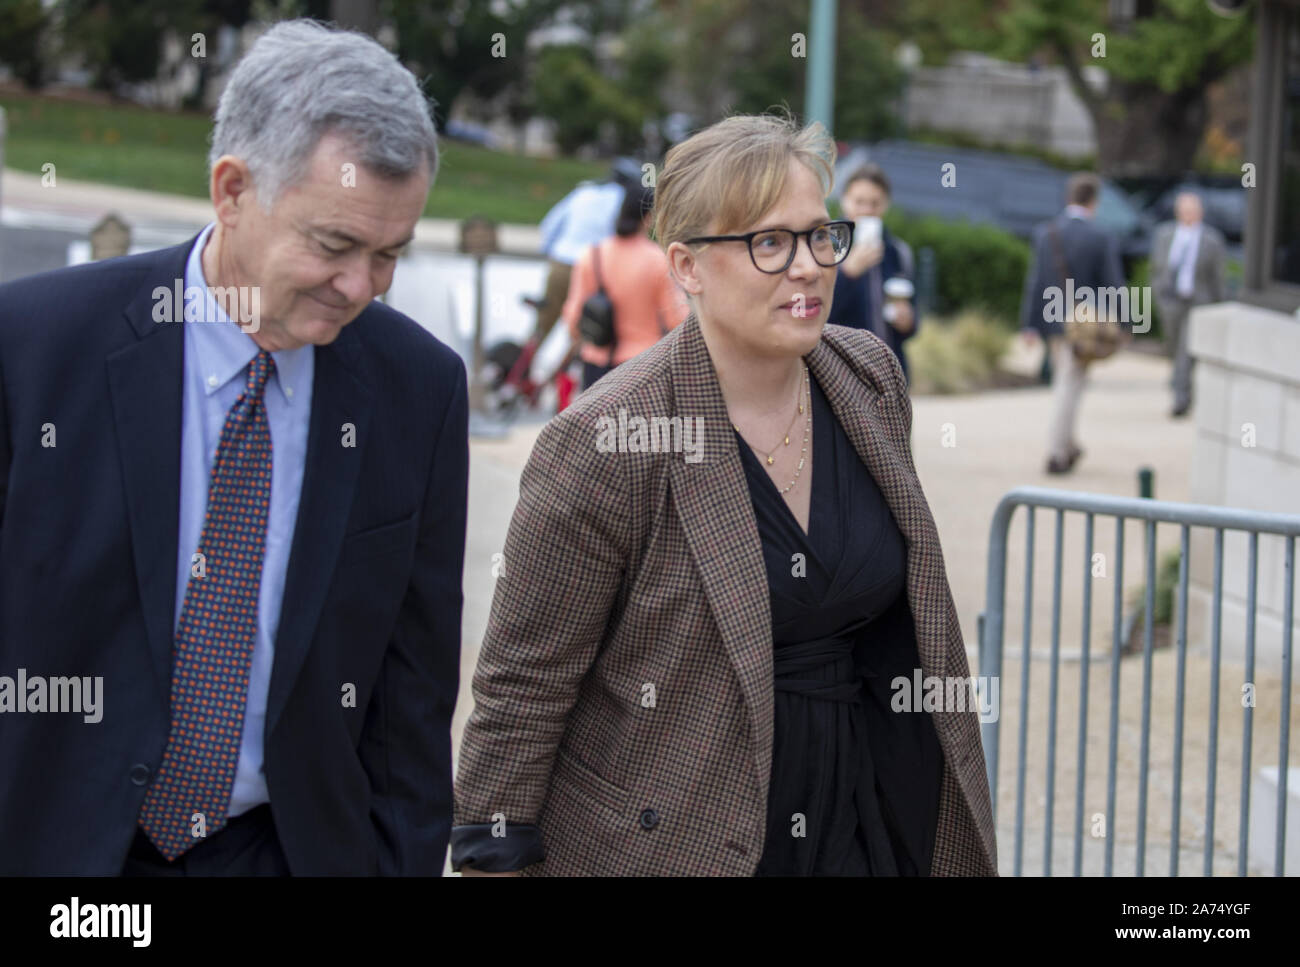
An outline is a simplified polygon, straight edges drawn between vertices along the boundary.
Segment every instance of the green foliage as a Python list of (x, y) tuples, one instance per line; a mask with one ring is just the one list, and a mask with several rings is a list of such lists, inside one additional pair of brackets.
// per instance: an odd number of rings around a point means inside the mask
[(7, 65), (28, 88), (35, 89), (43, 82), (44, 65), (41, 53), (42, 42), (50, 19), (42, 6), (41, 0), (1, 0), (0, 5), (0, 64)]
[[(467, 89), (484, 98), (490, 98), (521, 78), (526, 58), (524, 47), (526, 33), (515, 30), (515, 23), (498, 14), (496, 4), (478, 3), (463, 4), (454, 0), (385, 0), (380, 11), (390, 18), (395, 26), (398, 40), (398, 56), (420, 80), (425, 94), (436, 102), (435, 120), (441, 131), (460, 91)], [(497, 56), (501, 50), (494, 37), (505, 36), (505, 56)], [(523, 9), (512, 11), (522, 19), (530, 5), (525, 4)]]
[(892, 54), (894, 45), (876, 24), (871, 24), (858, 5), (840, 5), (835, 81), (834, 135), (841, 140), (874, 141), (897, 135), (901, 129), (898, 111), (904, 77)]
[[(1143, 258), (1134, 263), (1129, 283), (1142, 289), (1151, 285), (1150, 274), (1150, 258)], [(1150, 303), (1152, 320), (1151, 328), (1146, 334), (1135, 336), (1136, 339), (1163, 340), (1163, 332), (1160, 321), (1159, 314), (1153, 292)]]
[(1011, 330), (1018, 326), (1021, 295), (1029, 261), (1028, 244), (995, 226), (964, 221), (946, 221), (933, 216), (910, 216), (893, 207), (885, 218), (889, 230), (908, 243), (917, 256), (923, 248), (930, 248), (935, 256), (937, 275), (936, 310), (943, 315), (967, 309), (981, 310)]
[[(206, 155), (212, 120), (202, 113), (160, 111), (129, 105), (86, 104), (51, 98), (6, 95), (0, 98), (8, 123), (5, 166), (38, 175), (44, 162), (56, 162), (59, 178), (85, 180), (207, 199)], [(442, 140), (439, 176), (427, 202), (426, 216), (458, 219), (477, 213), (502, 222), (534, 224), (579, 181), (601, 177), (608, 165), (566, 158), (539, 159)]]
[[(1179, 578), (1181, 555), (1180, 549), (1169, 549), (1161, 558), (1156, 569), (1156, 581), (1153, 599), (1152, 626), (1169, 625), (1173, 623)], [(1134, 589), (1130, 597), (1130, 604), (1136, 620), (1135, 627), (1140, 629), (1142, 625), (1146, 596), (1146, 586), (1142, 585)]]
[[(953, 3), (949, 0), (910, 0), (901, 21), (912, 26), (915, 39), (932, 61), (959, 49), (975, 49), (1010, 61), (1047, 60), (1064, 66), (1074, 90), (1089, 109), (1097, 129), (1101, 172), (1170, 173), (1185, 170), (1204, 134), (1206, 89), (1252, 56), (1254, 25), (1252, 16), (1224, 18), (1211, 12), (1204, 0), (1157, 0), (1152, 15), (1125, 22), (1111, 20), (1111, 0), (997, 0), (993, 3)], [(1103, 67), (1110, 77), (1102, 92), (1085, 82), (1083, 70), (1092, 65)]]
[(97, 88), (114, 93), (121, 84), (153, 80), (160, 66), (162, 37), (168, 28), (180, 28), (194, 24), (202, 6), (201, 0), (63, 0), (64, 35), (65, 47), (81, 54), (92, 73)]
[(534, 97), (538, 113), (556, 122), (556, 140), (562, 154), (571, 154), (581, 147), (597, 140), (604, 126), (612, 125), (619, 147), (634, 146), (639, 140), (641, 126), (646, 117), (645, 106), (617, 85), (609, 83), (601, 74), (588, 47), (574, 44), (548, 46), (541, 52), (534, 82)]
[[(674, 67), (707, 116), (700, 119), (701, 125), (730, 113), (761, 113), (783, 108), (798, 116), (803, 112), (809, 60), (809, 4), (791, 4), (783, 0), (678, 0), (664, 3), (676, 35)], [(877, 140), (897, 133), (896, 113), (903, 75), (892, 59), (893, 39), (856, 4), (840, 4), (836, 34), (834, 135), (840, 139)]]
[[(902, 21), (913, 29), (923, 48), (947, 54), (960, 49), (975, 49), (1011, 60), (1024, 60), (1048, 48), (1058, 54), (1067, 49), (1081, 63), (1096, 62), (1119, 80), (1154, 84), (1167, 92), (1198, 87), (1251, 57), (1253, 25), (1250, 17), (1225, 18), (1211, 12), (1204, 0), (1159, 0), (1153, 15), (1124, 24), (1111, 21), (1109, 0), (1000, 0), (991, 4), (955, 4), (947, 0), (910, 0)], [(1094, 35), (1105, 35), (1105, 57), (1093, 57)]]

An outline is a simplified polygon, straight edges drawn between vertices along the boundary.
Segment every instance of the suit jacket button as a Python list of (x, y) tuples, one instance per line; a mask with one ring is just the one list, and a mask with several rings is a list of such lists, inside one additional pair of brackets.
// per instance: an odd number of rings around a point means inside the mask
[(659, 818), (657, 812), (651, 808), (647, 808), (640, 813), (639, 822), (642, 828), (647, 830), (652, 829), (658, 824)]
[(148, 766), (142, 763), (134, 765), (130, 771), (130, 779), (132, 783), (138, 786), (143, 786), (149, 781), (150, 775), (150, 770)]

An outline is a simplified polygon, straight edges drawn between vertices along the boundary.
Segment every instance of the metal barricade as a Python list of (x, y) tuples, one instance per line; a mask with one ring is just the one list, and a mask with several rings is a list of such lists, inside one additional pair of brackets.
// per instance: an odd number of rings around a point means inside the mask
[[(1063, 537), (1066, 511), (1084, 514), (1084, 566), (1080, 639), (1080, 688), (1075, 790), (1073, 875), (1081, 875), (1084, 832), (1084, 792), (1092, 613), (1094, 518), (1099, 515), (1115, 517), (1114, 587), (1105, 830), (1104, 876), (1113, 876), (1114, 867), (1120, 671), (1124, 622), (1123, 579), (1125, 520), (1145, 521), (1145, 597), (1143, 609), (1142, 698), (1137, 814), (1136, 875), (1144, 875), (1147, 849), (1148, 784), (1151, 741), (1153, 618), (1156, 581), (1156, 524), (1181, 524), (1176, 626), (1176, 670), (1170, 860), (1169, 876), (1178, 875), (1183, 779), (1182, 767), (1186, 686), (1188, 581), (1191, 527), (1214, 528), (1213, 592), (1210, 625), (1210, 707), (1206, 783), (1207, 803), (1203, 874), (1211, 876), (1218, 758), (1224, 531), (1242, 531), (1248, 535), (1244, 682), (1254, 682), (1259, 535), (1277, 535), (1284, 540), (1278, 793), (1273, 873), (1282, 875), (1285, 849), (1294, 611), (1295, 539), (1300, 533), (1300, 514), (1282, 514), (1021, 486), (1004, 495), (993, 517), (989, 539), (986, 605), (980, 621), (979, 668), (984, 681), (1002, 680), (1008, 534), (1016, 507), (1026, 506), (1026, 576), (1020, 673), (1014, 875), (1023, 873), (1026, 759), (1032, 633), (1035, 507), (1055, 510), (1049, 700), (1047, 734), (1043, 875), (1052, 875), (1061, 631)], [(1253, 704), (1244, 704), (1237, 874), (1246, 876)], [(981, 726), (995, 821), (997, 816), (1000, 717)]]

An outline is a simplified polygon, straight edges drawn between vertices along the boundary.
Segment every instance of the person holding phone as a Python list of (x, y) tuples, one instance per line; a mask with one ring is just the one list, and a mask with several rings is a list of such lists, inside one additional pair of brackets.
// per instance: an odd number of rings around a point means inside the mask
[(887, 230), (882, 222), (891, 200), (889, 181), (879, 165), (865, 164), (850, 175), (841, 196), (841, 207), (845, 218), (855, 221), (854, 246), (839, 268), (828, 323), (868, 330), (884, 341), (896, 355), (907, 378), (908, 368), (902, 344), (915, 335), (920, 323), (914, 288), (914, 264), (910, 247)]

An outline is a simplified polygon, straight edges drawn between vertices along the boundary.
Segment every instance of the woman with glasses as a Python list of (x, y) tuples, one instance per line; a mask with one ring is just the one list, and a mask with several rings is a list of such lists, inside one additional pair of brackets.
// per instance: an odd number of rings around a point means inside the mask
[[(692, 309), (684, 323), (653, 347), (613, 371), (544, 429), (525, 468), (473, 686), (475, 702), (460, 754), (452, 845), (452, 866), (469, 874), (996, 875), (996, 851), (978, 720), (968, 688), (969, 669), (936, 531), (910, 456), (910, 404), (897, 358), (868, 332), (826, 325), (836, 271), (852, 242), (852, 224), (830, 220), (826, 210), (835, 147), (818, 124), (801, 129), (783, 118), (736, 116), (698, 133), (669, 152), (656, 188), (656, 236)], [(933, 678), (949, 685), (937, 703), (913, 688)]]

